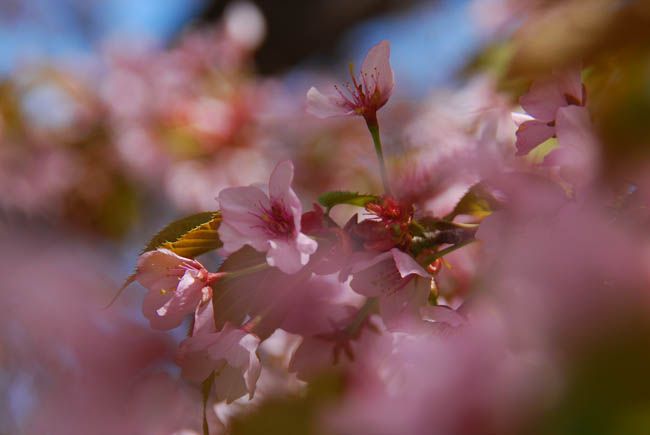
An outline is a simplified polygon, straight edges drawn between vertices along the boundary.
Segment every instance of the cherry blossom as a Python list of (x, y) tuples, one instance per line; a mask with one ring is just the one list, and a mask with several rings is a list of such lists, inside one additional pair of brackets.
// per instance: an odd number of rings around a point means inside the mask
[(272, 173), (268, 186), (233, 187), (222, 190), (218, 197), (223, 217), (219, 232), (223, 244), (222, 253), (227, 255), (237, 251), (245, 245), (249, 245), (258, 251), (267, 253), (266, 259), (269, 265), (279, 268), (283, 272), (290, 274), (298, 272), (309, 260), (309, 256), (317, 250), (317, 242), (301, 232), (302, 204), (291, 187), (294, 173), (293, 162), (285, 161), (278, 164)]
[(522, 107), (528, 115), (513, 114), (513, 120), (519, 125), (516, 144), (517, 150), (517, 155), (525, 155), (538, 145), (553, 137), (561, 135), (561, 126), (556, 124), (561, 115), (562, 111), (569, 107), (577, 106), (587, 113), (585, 106), (586, 100), (585, 88), (582, 83), (580, 68), (573, 68), (563, 72), (556, 72), (549, 76), (534, 81), (528, 93), (522, 96), (519, 101)]
[(236, 327), (227, 322), (221, 331), (206, 332), (198, 334), (184, 340), (180, 345), (176, 360), (182, 368), (182, 376), (191, 381), (199, 383), (208, 378), (211, 372), (215, 370), (215, 379), (214, 383), (217, 399), (232, 402), (248, 392), (250, 399), (254, 395), (257, 381), (260, 375), (261, 369), (260, 361), (256, 352), (260, 342), (260, 338), (244, 329)]
[(430, 291), (430, 275), (408, 254), (396, 248), (391, 250), (375, 256), (368, 260), (357, 262), (352, 268), (352, 280), (350, 285), (355, 292), (370, 297), (378, 297), (380, 313), (386, 326), (391, 330), (407, 328), (411, 319), (420, 318), (419, 309), (425, 305)]
[(322, 118), (341, 116), (361, 115), (370, 123), (376, 124), (376, 111), (386, 104), (392, 93), (394, 85), (394, 74), (389, 62), (390, 50), (390, 45), (388, 41), (383, 41), (370, 49), (361, 67), (358, 79), (354, 75), (352, 64), (350, 71), (352, 79), (352, 84), (346, 83), (343, 90), (334, 85), (338, 94), (327, 95), (323, 94), (314, 87), (310, 88), (307, 94), (307, 111), (313, 115)]
[(166, 249), (161, 249), (143, 253), (138, 260), (136, 276), (137, 281), (149, 290), (144, 299), (142, 309), (143, 313), (149, 320), (152, 328), (162, 330), (175, 328), (181, 324), (185, 315), (193, 312), (201, 302), (208, 302), (213, 292), (209, 284), (224, 275), (217, 273), (209, 273), (198, 261), (182, 257)]

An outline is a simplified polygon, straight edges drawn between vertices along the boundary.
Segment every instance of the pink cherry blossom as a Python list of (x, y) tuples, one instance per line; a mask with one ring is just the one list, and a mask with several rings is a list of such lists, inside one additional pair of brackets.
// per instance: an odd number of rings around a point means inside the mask
[(344, 84), (345, 92), (335, 85), (336, 90), (338, 94), (324, 95), (314, 87), (310, 88), (307, 94), (307, 111), (313, 115), (322, 118), (341, 116), (361, 115), (369, 122), (376, 122), (376, 111), (386, 104), (392, 93), (394, 85), (394, 74), (389, 62), (390, 50), (390, 45), (388, 41), (383, 41), (370, 49), (361, 67), (358, 80), (355, 76), (351, 65), (352, 84), (348, 83)]
[(206, 302), (210, 299), (212, 292), (210, 283), (222, 276), (222, 274), (208, 272), (198, 261), (182, 257), (166, 249), (160, 249), (153, 251), (145, 252), (138, 258), (136, 277), (137, 281), (149, 290), (144, 299), (142, 311), (149, 320), (152, 328), (162, 330), (171, 329), (180, 325), (186, 315), (193, 312), (202, 301)]
[(408, 254), (396, 248), (394, 248), (364, 262), (359, 262), (352, 267), (352, 280), (350, 285), (355, 292), (370, 297), (378, 297), (380, 313), (385, 324), (390, 330), (403, 329), (408, 326), (409, 322), (420, 317), (419, 311), (421, 307), (425, 306), (430, 290), (430, 275)]
[(598, 158), (599, 142), (591, 122), (589, 111), (585, 107), (573, 106), (561, 107), (557, 112), (557, 119), (556, 126), (558, 143), (559, 147), (551, 151), (544, 159), (543, 165), (560, 167), (560, 172), (563, 178), (576, 186), (584, 186), (594, 179), (598, 166)]
[(556, 122), (559, 110), (568, 106), (574, 106), (583, 107), (586, 102), (585, 90), (581, 80), (581, 68), (573, 68), (561, 73), (557, 72), (549, 76), (534, 81), (528, 93), (522, 96), (519, 101), (522, 107), (528, 115), (513, 114), (513, 120), (519, 125), (516, 144), (517, 150), (517, 155), (525, 155), (538, 145), (550, 138), (555, 137), (558, 132), (556, 128)]
[(257, 352), (260, 342), (260, 338), (242, 329), (235, 327), (231, 323), (226, 323), (220, 332), (203, 332), (186, 339), (181, 343), (177, 354), (176, 361), (182, 368), (182, 376), (191, 381), (199, 383), (206, 379), (212, 371), (217, 371), (214, 382), (217, 400), (225, 400), (229, 403), (248, 393), (251, 399), (254, 395), (257, 381), (261, 371), (261, 364)]
[(309, 260), (309, 256), (317, 250), (317, 242), (301, 232), (302, 204), (291, 187), (294, 173), (294, 167), (291, 161), (285, 161), (278, 164), (272, 173), (268, 186), (233, 187), (222, 190), (218, 197), (223, 218), (219, 231), (223, 244), (222, 253), (228, 255), (248, 244), (258, 251), (267, 253), (266, 259), (269, 265), (279, 268), (283, 272), (290, 274), (298, 272)]

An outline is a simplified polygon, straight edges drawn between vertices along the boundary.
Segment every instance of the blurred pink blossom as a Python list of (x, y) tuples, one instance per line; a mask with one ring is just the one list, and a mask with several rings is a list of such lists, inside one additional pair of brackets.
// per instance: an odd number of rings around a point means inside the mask
[(220, 237), (224, 244), (222, 250), (226, 255), (235, 252), (245, 245), (249, 245), (261, 252), (267, 252), (267, 261), (269, 265), (277, 267), (285, 273), (297, 273), (309, 260), (309, 256), (317, 250), (317, 242), (300, 232), (301, 226), (302, 204), (291, 187), (294, 171), (292, 162), (286, 161), (278, 164), (272, 173), (268, 186), (255, 186), (226, 188), (219, 193), (218, 198), (223, 216), (223, 221), (219, 229)]
[(67, 435), (98, 434), (134, 434), (171, 433), (185, 429), (200, 429), (201, 407), (200, 394), (167, 374), (162, 368), (171, 362), (174, 345), (170, 337), (134, 321), (134, 314), (125, 299), (120, 300), (108, 310), (101, 309), (117, 284), (106, 278), (106, 271), (116, 266), (97, 253), (97, 246), (84, 244), (72, 237), (59, 237), (55, 231), (12, 227), (2, 230), (3, 244), (0, 250), (0, 268), (7, 278), (0, 289), (3, 303), (0, 307), (0, 398), (4, 405), (0, 411), (0, 432), (11, 433)]
[[(528, 93), (523, 95), (519, 100), (522, 107), (529, 116), (524, 118), (518, 114), (514, 118), (516, 122), (521, 122), (517, 131), (517, 155), (525, 155), (538, 145), (555, 136), (560, 137), (563, 132), (562, 128), (566, 125), (557, 125), (557, 121), (562, 115), (562, 111), (566, 108), (572, 106), (584, 107), (586, 100), (586, 95), (581, 76), (581, 67), (575, 67), (561, 72), (555, 72), (549, 76), (538, 79), (534, 81)], [(588, 110), (583, 108), (586, 113), (588, 119)]]
[(259, 377), (261, 369), (260, 361), (256, 352), (260, 342), (260, 338), (244, 329), (237, 328), (227, 322), (221, 331), (217, 332), (214, 327), (212, 332), (204, 331), (184, 340), (180, 345), (176, 360), (181, 367), (183, 377), (191, 381), (199, 383), (205, 380), (212, 371), (216, 372), (214, 382), (217, 400), (225, 400), (229, 403), (247, 393), (251, 399), (255, 392), (256, 383)]
[(428, 273), (408, 254), (394, 247), (389, 251), (377, 255), (369, 260), (356, 263), (352, 268), (352, 280), (350, 284), (353, 290), (358, 293), (370, 297), (378, 297), (379, 301), (380, 313), (384, 322), (389, 329), (399, 329), (408, 328), (411, 323), (420, 318), (419, 312), (420, 308), (426, 305), (431, 283), (432, 276)]
[(369, 122), (376, 122), (376, 111), (386, 104), (392, 93), (394, 85), (394, 74), (389, 62), (390, 50), (390, 45), (388, 41), (383, 41), (370, 49), (361, 67), (358, 79), (356, 79), (351, 66), (352, 85), (348, 83), (344, 86), (348, 93), (347, 95), (335, 85), (338, 95), (324, 95), (314, 87), (310, 88), (307, 94), (307, 111), (313, 115), (322, 118), (341, 116), (361, 115)]

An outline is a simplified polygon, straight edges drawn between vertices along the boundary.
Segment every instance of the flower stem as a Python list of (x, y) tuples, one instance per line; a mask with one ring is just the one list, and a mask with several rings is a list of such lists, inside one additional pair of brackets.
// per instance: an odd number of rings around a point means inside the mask
[(367, 125), (372, 137), (373, 141), (379, 164), (380, 173), (385, 193), (389, 195), (391, 194), (391, 191), (388, 179), (385, 162), (383, 154), (378, 124), (375, 117), (374, 121), (366, 120)]
[(377, 297), (371, 297), (366, 300), (364, 304), (360, 309), (357, 316), (351, 324), (346, 328), (346, 332), (350, 335), (354, 335), (363, 322), (370, 313), (374, 308), (378, 300)]
[(477, 241), (477, 239), (470, 239), (444, 249), (433, 254), (423, 259), (422, 262), (425, 264), (429, 264), (437, 259), (442, 257), (456, 250), (473, 243)]
[(256, 265), (242, 269), (231, 272), (227, 272), (227, 274), (222, 279), (222, 281), (227, 281), (246, 275), (258, 272), (263, 270), (268, 267), (268, 263), (263, 263)]

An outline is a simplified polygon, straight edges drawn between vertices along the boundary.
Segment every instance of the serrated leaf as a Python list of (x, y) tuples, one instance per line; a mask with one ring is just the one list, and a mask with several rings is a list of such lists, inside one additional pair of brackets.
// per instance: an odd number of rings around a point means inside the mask
[(170, 223), (155, 235), (143, 250), (142, 253), (161, 248), (166, 248), (183, 257), (192, 258), (218, 248), (222, 246), (217, 231), (222, 219), (220, 210), (216, 212), (206, 212), (198, 213)]
[(365, 194), (361, 194), (353, 192), (343, 191), (331, 191), (322, 195), (318, 198), (318, 202), (329, 210), (336, 205), (343, 204), (355, 205), (358, 206), (363, 207), (370, 202), (378, 201), (380, 197), (373, 195)]
[(444, 217), (445, 220), (452, 220), (459, 215), (468, 215), (480, 218), (486, 217), (496, 210), (500, 208), (499, 201), (491, 194), (486, 186), (481, 182), (473, 184), (457, 204), (451, 213)]
[[(217, 231), (222, 219), (220, 210), (215, 212), (203, 212), (191, 215), (171, 223), (155, 234), (140, 254), (162, 248), (167, 249), (183, 257), (193, 258), (223, 246)], [(125, 281), (106, 308), (110, 307), (127, 287), (136, 280), (135, 271)]]

